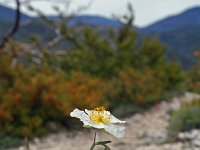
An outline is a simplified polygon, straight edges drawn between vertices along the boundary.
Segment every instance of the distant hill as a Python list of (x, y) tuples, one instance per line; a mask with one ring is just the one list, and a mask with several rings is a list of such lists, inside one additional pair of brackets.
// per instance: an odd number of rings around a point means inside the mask
[(141, 29), (141, 31), (146, 33), (153, 32), (164, 32), (176, 29), (181, 28), (185, 26), (195, 26), (200, 25), (200, 7), (194, 7), (196, 8), (192, 8), (180, 14), (173, 16), (167, 18), (159, 21), (145, 28)]
[[(143, 36), (157, 36), (167, 47), (166, 56), (171, 60), (175, 60), (173, 59), (179, 60), (182, 64), (184, 68), (188, 68), (192, 66), (195, 62), (193, 55), (192, 57), (193, 52), (200, 49), (200, 7), (195, 7), (175, 16), (169, 17), (153, 24), (147, 27), (142, 29), (138, 29), (139, 34)], [(30, 17), (28, 15), (22, 14), (24, 20), (30, 20), (22, 24), (20, 30), (15, 36), (16, 39), (22, 41), (26, 41), (30, 35), (37, 35), (42, 37), (46, 41), (47, 41), (55, 36), (52, 28), (51, 28), (39, 19)], [(95, 28), (100, 26), (102, 31), (107, 31), (104, 29), (111, 28), (117, 28), (121, 26), (121, 23), (118, 21), (103, 17), (99, 16), (90, 16), (86, 15), (84, 16), (76, 16), (71, 20), (69, 24), (74, 27), (78, 26), (87, 25), (91, 26)], [(11, 25), (11, 21), (13, 21), (14, 14), (14, 10), (0, 5), (0, 39), (9, 28), (12, 24)], [(49, 16), (50, 19), (58, 20), (58, 16)]]
[[(15, 38), (21, 41), (27, 40), (27, 37), (29, 37), (34, 34), (35, 35), (41, 36), (44, 40), (52, 39), (54, 35), (53, 29), (36, 17), (32, 17), (22, 13), (21, 15), (22, 17), (22, 22), (19, 31), (15, 36)], [(84, 15), (80, 16), (74, 16), (69, 23), (70, 26), (83, 26), (87, 25), (93, 27), (101, 27), (101, 29), (108, 28), (118, 28), (122, 25), (119, 21), (110, 19), (100, 16), (95, 16)], [(0, 40), (9, 30), (10, 29), (15, 18), (15, 10), (12, 9), (7, 7), (3, 6), (0, 5)], [(48, 18), (56, 21), (60, 17), (56, 16), (48, 16)]]
[[(15, 37), (21, 41), (25, 40), (32, 34), (42, 36), (42, 38), (48, 39), (52, 37), (53, 33), (52, 35), (53, 30), (38, 18), (36, 17), (32, 17), (25, 14), (21, 13), (22, 19), (21, 17), (22, 22), (21, 25), (20, 30)], [(99, 16), (92, 16), (86, 15), (83, 15), (79, 16), (75, 16), (70, 20), (69, 25), (74, 27), (77, 26), (85, 26), (85, 25), (93, 27), (101, 27), (102, 29), (107, 28), (118, 28), (122, 25), (119, 21), (110, 19), (105, 17)], [(12, 9), (4, 6), (0, 5), (0, 40), (4, 34), (7, 32), (12, 25), (13, 20), (14, 22), (15, 16), (15, 10)], [(56, 21), (60, 17), (56, 16), (48, 16), (48, 18)]]
[[(4, 6), (0, 5), (0, 22), (13, 22), (13, 21), (15, 17), (15, 10), (12, 9)], [(24, 21), (32, 19), (31, 18), (31, 17), (22, 13), (21, 14), (21, 20)]]
[[(94, 15), (77, 15), (79, 16), (75, 16), (70, 20), (69, 25), (74, 27), (75, 26), (82, 26), (87, 25), (95, 27), (105, 27), (118, 28), (123, 24), (121, 23), (117, 20), (110, 19), (105, 17)], [(57, 16), (48, 16), (49, 19), (55, 20), (55, 21), (59, 19), (59, 17)]]
[(180, 28), (164, 32), (158, 33), (157, 34), (157, 35), (160, 39), (167, 47), (167, 57), (170, 59), (175, 59), (180, 61), (185, 69), (189, 68), (193, 65), (195, 64), (195, 60), (193, 56), (194, 51), (200, 51), (200, 24), (199, 26), (195, 25), (189, 25), (191, 26), (180, 27)]
[(189, 68), (193, 65), (195, 64), (195, 60), (193, 56), (193, 52), (196, 51), (200, 51), (200, 7), (195, 7), (175, 16), (169, 17), (160, 21), (157, 22), (145, 28), (141, 29), (140, 30), (141, 33), (145, 35), (155, 36), (155, 35), (167, 46), (167, 50), (166, 54), (169, 59), (173, 60), (175, 59), (180, 61), (184, 68)]
[(98, 16), (91, 16), (86, 15), (82, 16), (76, 16), (70, 21), (70, 25), (73, 26), (85, 25), (96, 26), (110, 27), (114, 28), (118, 28), (122, 25), (119, 21), (110, 19), (104, 17)]

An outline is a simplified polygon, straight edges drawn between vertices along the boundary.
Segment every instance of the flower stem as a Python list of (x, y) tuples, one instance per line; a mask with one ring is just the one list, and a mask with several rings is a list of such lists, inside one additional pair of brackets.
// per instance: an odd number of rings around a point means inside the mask
[(92, 146), (91, 146), (90, 150), (93, 150), (95, 146), (96, 142), (96, 130), (95, 132), (93, 142)]

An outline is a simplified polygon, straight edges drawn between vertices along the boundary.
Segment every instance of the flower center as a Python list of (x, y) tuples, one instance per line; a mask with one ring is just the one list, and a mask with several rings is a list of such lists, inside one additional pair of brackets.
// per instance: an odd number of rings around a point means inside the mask
[(93, 110), (91, 112), (89, 116), (90, 120), (98, 124), (101, 123), (105, 124), (109, 122), (110, 122), (110, 117), (111, 115), (109, 111), (106, 111), (104, 107), (98, 107)]

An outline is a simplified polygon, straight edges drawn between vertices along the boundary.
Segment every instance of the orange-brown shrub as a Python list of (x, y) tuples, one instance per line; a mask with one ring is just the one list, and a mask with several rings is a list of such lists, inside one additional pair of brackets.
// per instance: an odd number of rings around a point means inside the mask
[[(0, 114), (0, 122), (1, 126), (6, 132), (16, 134), (23, 136), (30, 136), (36, 134), (41, 134), (34, 131), (38, 130), (36, 129), (40, 129), (44, 130), (39, 126), (45, 125), (50, 121), (58, 121), (63, 118), (66, 112), (71, 112), (72, 108), (70, 99), (68, 95), (64, 90), (65, 83), (64, 78), (64, 74), (60, 73), (44, 72), (45, 73), (40, 73), (32, 77), (27, 75), (23, 78), (17, 78), (12, 88), (9, 89), (4, 95), (1, 102), (0, 106), (0, 110), (2, 110)], [(5, 109), (7, 111), (2, 111)]]
[(65, 74), (62, 72), (54, 73), (50, 71), (45, 71), (35, 74), (27, 73), (20, 78), (16, 78), (13, 86), (6, 91), (2, 98), (0, 105), (0, 128), (7, 133), (24, 137), (28, 137), (42, 134), (49, 130), (49, 124), (53, 122), (58, 125), (60, 124), (69, 117), (69, 113), (76, 107), (84, 109), (86, 108), (90, 109), (100, 105), (107, 106), (108, 103), (104, 101), (104, 89), (105, 87), (101, 80), (76, 72), (71, 74), (70, 79), (67, 79)]
[(85, 74), (78, 72), (73, 72), (71, 76), (71, 78), (68, 82), (66, 88), (66, 92), (70, 95), (73, 100), (73, 106), (82, 109), (86, 108), (91, 109), (98, 106), (102, 106), (107, 107), (108, 105), (108, 101), (105, 100), (105, 96), (106, 84), (101, 80)]

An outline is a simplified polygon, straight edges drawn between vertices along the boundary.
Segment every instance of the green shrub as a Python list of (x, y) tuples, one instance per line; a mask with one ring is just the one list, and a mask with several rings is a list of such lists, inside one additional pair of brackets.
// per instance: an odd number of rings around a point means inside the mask
[(198, 66), (196, 66), (190, 70), (188, 74), (189, 78), (188, 84), (187, 86), (189, 90), (193, 92), (200, 93), (200, 65)]
[(198, 100), (193, 100), (193, 102), (189, 104), (184, 104), (180, 110), (173, 112), (172, 111), (171, 117), (169, 123), (169, 133), (175, 134), (175, 133), (187, 131), (192, 130), (190, 129), (200, 128), (200, 99), (196, 99)]
[(200, 93), (200, 53), (199, 51), (195, 51), (197, 52), (194, 52), (194, 55), (196, 59), (196, 65), (192, 68), (189, 70), (188, 75), (188, 80), (189, 78), (188, 83), (187, 85), (188, 89), (189, 90), (193, 92)]
[(172, 94), (182, 93), (186, 91), (186, 82), (187, 78), (186, 74), (181, 68), (180, 64), (179, 64), (176, 62), (168, 62), (170, 63), (166, 63), (156, 68), (156, 69), (158, 76), (159, 79), (162, 80), (163, 84), (165, 90), (164, 97), (168, 97), (174, 95)]
[(112, 81), (111, 82), (109, 87), (108, 88), (107, 96), (109, 100), (110, 100), (113, 107), (116, 107), (120, 105), (127, 104), (131, 104), (135, 106), (146, 106), (151, 105), (157, 102), (161, 99), (164, 88), (162, 80), (159, 80), (156, 75), (156, 71), (152, 69), (148, 68), (141, 71), (140, 71), (133, 69), (129, 68), (127, 69), (121, 70), (118, 77)]
[(0, 149), (3, 150), (7, 148), (20, 146), (22, 143), (22, 139), (18, 138), (20, 137), (15, 137), (7, 135), (4, 134), (6, 133), (0, 132), (0, 140), (1, 138), (0, 143)]

